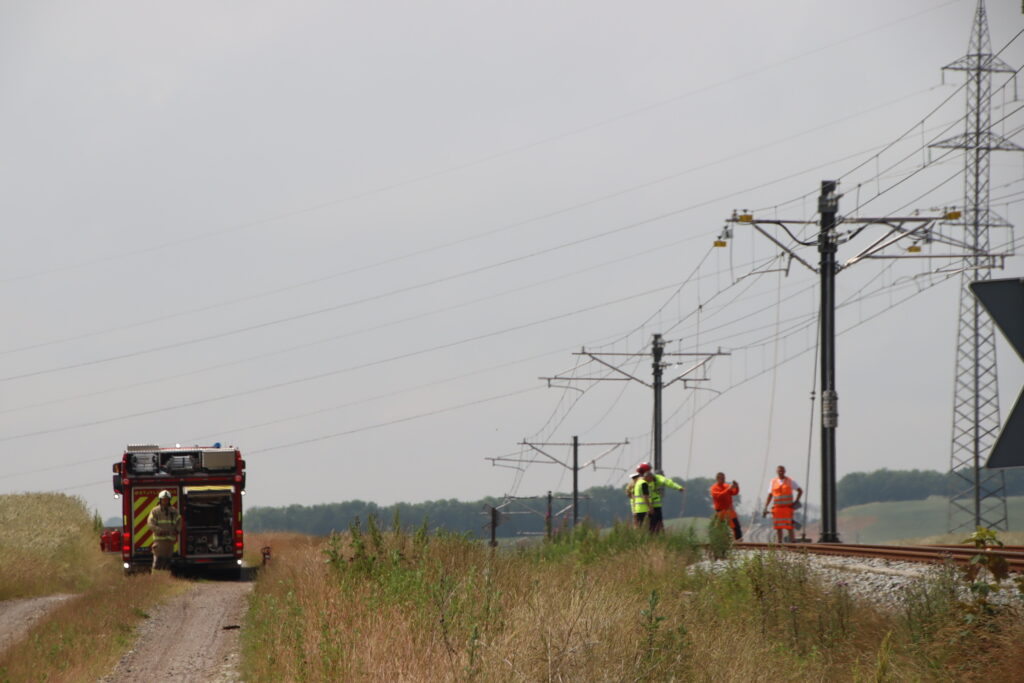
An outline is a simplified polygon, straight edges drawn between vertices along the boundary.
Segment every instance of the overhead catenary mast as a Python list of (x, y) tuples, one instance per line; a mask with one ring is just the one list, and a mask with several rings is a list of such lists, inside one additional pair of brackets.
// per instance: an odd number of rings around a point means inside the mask
[[(749, 225), (785, 252), (788, 256), (819, 276), (820, 285), (819, 337), (821, 396), (821, 439), (822, 511), (820, 543), (839, 543), (836, 487), (837, 469), (836, 440), (838, 424), (838, 398), (836, 383), (835, 278), (838, 273), (866, 259), (917, 258), (963, 258), (974, 253), (962, 240), (953, 239), (936, 232), (937, 226), (960, 217), (959, 212), (946, 212), (936, 215), (864, 217), (860, 216), (838, 216), (838, 181), (826, 180), (821, 182), (819, 201), (820, 222), (818, 236), (812, 239), (799, 239), (789, 226), (806, 225), (812, 221), (798, 220), (760, 219), (749, 213), (734, 213), (716, 246), (726, 246), (730, 223)], [(840, 264), (836, 259), (838, 246), (856, 239), (870, 227), (883, 227), (886, 231), (871, 244)], [(798, 249), (817, 246), (821, 258), (817, 267), (799, 255)], [(934, 243), (950, 249), (949, 253), (921, 255), (920, 243)], [(891, 248), (902, 243), (910, 243), (905, 254), (893, 254)], [(772, 234), (773, 227), (779, 234)]]
[(1024, 149), (994, 132), (991, 121), (991, 78), (993, 73), (1015, 73), (1014, 69), (991, 52), (987, 15), (984, 0), (978, 0), (967, 54), (942, 69), (965, 72), (967, 109), (964, 133), (934, 144), (936, 148), (963, 149), (965, 162), (963, 228), (965, 241), (973, 252), (964, 258), (959, 298), (949, 486), (948, 532), (981, 526), (1003, 530), (1007, 529), (1007, 512), (1003, 470), (984, 470), (983, 463), (992, 447), (1000, 428), (995, 326), (968, 287), (972, 281), (991, 279), (991, 270), (999, 265), (990, 255), (990, 229), (1012, 227), (990, 209), (990, 152), (994, 150), (1017, 151)]
[[(553, 381), (571, 382), (576, 381), (635, 381), (653, 390), (653, 401), (652, 457), (655, 471), (662, 474), (662, 390), (681, 380), (686, 387), (691, 382), (709, 381), (707, 377), (694, 376), (697, 370), (705, 369), (714, 357), (728, 355), (720, 350), (713, 352), (668, 353), (664, 351), (665, 341), (661, 334), (653, 334), (651, 346), (652, 370), (653, 380), (649, 383), (602, 359), (601, 356), (617, 356), (632, 357), (643, 356), (647, 354), (603, 352), (589, 352), (584, 348), (574, 355), (585, 356), (617, 373), (617, 376), (609, 377), (542, 377), (551, 387)], [(663, 378), (666, 365), (663, 359), (668, 357), (696, 357), (700, 359), (680, 374), (666, 383)]]
[[(629, 444), (628, 438), (621, 442), (604, 442), (584, 443), (580, 442), (578, 436), (574, 435), (571, 442), (531, 442), (524, 439), (519, 445), (528, 447), (548, 460), (525, 460), (521, 457), (515, 456), (505, 456), (486, 458), (496, 465), (503, 463), (528, 463), (539, 462), (560, 465), (572, 472), (572, 495), (573, 529), (577, 526), (579, 518), (579, 493), (578, 474), (580, 469), (592, 466), (596, 469), (597, 462), (618, 448)], [(579, 464), (579, 446), (603, 446), (608, 448), (603, 452), (582, 465)], [(568, 446), (572, 448), (572, 460), (571, 465), (544, 450), (544, 448), (554, 446)]]

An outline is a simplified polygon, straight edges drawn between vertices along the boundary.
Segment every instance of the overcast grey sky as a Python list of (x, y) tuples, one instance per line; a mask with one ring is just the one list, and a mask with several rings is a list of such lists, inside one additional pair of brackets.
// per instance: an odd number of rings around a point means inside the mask
[[(961, 133), (965, 102), (961, 75), (940, 69), (966, 53), (975, 0), (892, 0), (681, 3), (569, 2), (62, 2), (4, 3), (0, 34), (3, 248), (0, 299), (6, 322), (0, 342), (0, 493), (67, 489), (107, 516), (115, 513), (109, 469), (128, 442), (235, 444), (249, 460), (249, 505), (311, 504), (359, 498), (380, 503), (566, 490), (571, 480), (558, 466), (494, 467), (487, 458), (518, 454), (518, 441), (631, 441), (580, 475), (582, 487), (615, 482), (651, 452), (651, 392), (639, 384), (615, 382), (548, 389), (539, 376), (604, 374), (572, 352), (646, 353), (653, 333), (664, 333), (670, 353), (722, 348), (699, 392), (676, 384), (665, 391), (665, 470), (674, 476), (711, 476), (720, 469), (752, 490), (781, 462), (818, 497), (818, 466), (806, 471), (817, 277), (794, 263), (787, 274), (772, 271), (778, 249), (742, 227), (724, 250), (710, 246), (735, 208), (762, 216), (814, 220), (820, 180), (841, 180), (840, 214), (896, 215), (963, 204), (962, 154), (922, 149), (933, 138)], [(838, 473), (879, 467), (948, 469), (958, 278), (929, 274), (941, 261), (870, 261), (839, 275), (839, 394)], [(1023, 155), (992, 155), (992, 208), (1012, 223), (1022, 223)], [(988, 2), (993, 50), (1015, 68), (1024, 64), (1024, 23), (1018, 1)], [(1022, 144), (1020, 102), (999, 76), (993, 80), (995, 129)], [(1001, 398), (1005, 414), (1024, 382), (1023, 363), (1000, 341)], [(649, 380), (650, 359), (619, 357), (636, 376)], [(995, 277), (1024, 275), (1019, 256)], [(840, 250), (847, 258), (877, 230)], [(1014, 238), (997, 229), (994, 244)]]

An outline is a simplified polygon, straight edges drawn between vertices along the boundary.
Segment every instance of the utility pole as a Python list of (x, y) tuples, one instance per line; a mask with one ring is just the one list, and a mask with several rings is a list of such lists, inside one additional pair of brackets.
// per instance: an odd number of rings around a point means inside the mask
[[(654, 405), (653, 428), (653, 452), (654, 468), (659, 474), (663, 473), (662, 462), (662, 390), (681, 380), (687, 387), (689, 382), (700, 382), (710, 380), (705, 376), (695, 377), (690, 375), (707, 366), (714, 357), (728, 355), (720, 350), (713, 352), (668, 353), (664, 351), (665, 341), (661, 334), (653, 334), (651, 349), (653, 380), (649, 383), (602, 359), (601, 356), (635, 357), (648, 355), (640, 353), (597, 353), (589, 352), (584, 348), (572, 355), (585, 356), (621, 375), (613, 377), (572, 377), (556, 376), (539, 378), (547, 381), (549, 387), (554, 386), (551, 382), (600, 381), (635, 381), (653, 390)], [(672, 357), (696, 357), (701, 359), (672, 380), (664, 382), (663, 375), (666, 364), (663, 359)]]
[[(522, 535), (534, 535), (543, 534), (550, 540), (553, 531), (552, 522), (553, 518), (552, 509), (553, 500), (571, 500), (571, 498), (563, 497), (556, 497), (549, 491), (546, 496), (528, 496), (524, 497), (506, 496), (501, 504), (496, 506), (484, 505), (485, 511), (480, 514), (488, 515), (489, 519), (486, 525), (490, 531), (492, 545), (496, 545), (496, 527), (502, 524), (506, 516), (519, 515), (536, 515), (543, 516), (545, 531), (541, 532), (517, 532)], [(546, 499), (546, 515), (526, 505), (524, 501), (542, 499)], [(509, 509), (514, 504), (527, 508), (522, 510)], [(569, 508), (567, 507), (558, 513), (562, 513)]]
[(821, 299), (820, 318), (821, 352), (821, 423), (822, 531), (819, 541), (825, 543), (839, 543), (835, 504), (836, 494), (836, 429), (838, 425), (838, 400), (835, 377), (835, 297), (836, 253), (835, 226), (838, 207), (837, 183), (833, 181), (822, 181), (819, 199), (819, 211), (821, 220), (818, 240)]
[(553, 520), (552, 515), (552, 505), (553, 499), (552, 492), (548, 490), (547, 497), (547, 501), (545, 521), (545, 531), (546, 537), (549, 541), (552, 536), (552, 524)]
[(663, 473), (662, 464), (662, 405), (663, 371), (662, 360), (664, 352), (664, 341), (661, 334), (654, 334), (652, 342), (652, 358), (653, 380), (652, 385), (654, 406), (653, 429), (653, 446), (654, 468), (656, 472)]
[(578, 455), (579, 443), (578, 436), (574, 435), (572, 444), (573, 462), (572, 470), (573, 478), (573, 498), (572, 502), (573, 508), (573, 527), (575, 528), (578, 522)]
[[(572, 471), (573, 490), (572, 492), (573, 528), (578, 524), (578, 503), (579, 499), (578, 484), (578, 473), (581, 468), (592, 466), (596, 469), (597, 462), (620, 447), (629, 444), (628, 439), (621, 442), (608, 442), (580, 443), (578, 437), (574, 435), (571, 442), (529, 442), (524, 440), (517, 445), (526, 446), (548, 459), (544, 460), (531, 459), (527, 460), (517, 456), (506, 456), (487, 458), (495, 465), (502, 463), (533, 463), (556, 464)], [(580, 466), (578, 460), (579, 446), (602, 446), (608, 449)], [(572, 447), (571, 465), (542, 449), (549, 447)], [(549, 493), (549, 517), (550, 515), (550, 491)]]
[(494, 506), (488, 504), (484, 504), (484, 512), (480, 513), (489, 517), (486, 526), (489, 531), (489, 546), (493, 548), (497, 546), (496, 534), (496, 530), (502, 521), (502, 514), (499, 509), (504, 505)]
[(1011, 226), (990, 210), (990, 151), (1022, 151), (1021, 147), (994, 132), (991, 123), (991, 79), (993, 73), (1015, 73), (1013, 68), (992, 54), (984, 0), (978, 0), (967, 55), (944, 67), (943, 74), (947, 70), (965, 72), (967, 113), (964, 133), (934, 144), (935, 148), (964, 149), (964, 210), (962, 228), (971, 251), (964, 259), (960, 285), (950, 465), (950, 484), (947, 530), (951, 532), (983, 526), (1004, 530), (1008, 527), (1004, 475), (1002, 470), (988, 471), (982, 465), (996, 438), (1000, 426), (995, 327), (969, 289), (970, 282), (989, 280), (994, 265), (988, 255), (990, 245), (989, 228)]
[[(819, 543), (839, 543), (836, 506), (836, 433), (838, 426), (838, 396), (836, 391), (835, 298), (835, 277), (841, 271), (867, 259), (920, 258), (961, 258), (972, 249), (963, 241), (943, 235), (935, 229), (941, 222), (958, 219), (961, 212), (951, 211), (935, 216), (846, 217), (838, 218), (839, 193), (837, 181), (821, 181), (819, 200), (820, 218), (818, 236), (812, 240), (800, 240), (789, 226), (814, 224), (805, 220), (761, 220), (748, 213), (734, 213), (727, 223), (750, 225), (786, 253), (790, 258), (820, 276), (820, 293), (821, 428), (822, 526)], [(882, 236), (841, 265), (837, 263), (838, 246), (849, 242), (861, 235), (870, 226), (883, 226), (888, 229)], [(920, 242), (939, 244), (959, 251), (947, 254), (921, 254)], [(817, 246), (820, 258), (817, 268), (797, 253), (799, 249)], [(910, 243), (905, 254), (892, 254), (884, 251), (899, 242)], [(727, 228), (716, 242), (716, 246), (726, 246), (725, 239), (730, 236)], [(768, 231), (764, 226), (775, 226), (782, 232), (781, 236)], [(837, 229), (840, 225), (847, 228), (841, 234)]]

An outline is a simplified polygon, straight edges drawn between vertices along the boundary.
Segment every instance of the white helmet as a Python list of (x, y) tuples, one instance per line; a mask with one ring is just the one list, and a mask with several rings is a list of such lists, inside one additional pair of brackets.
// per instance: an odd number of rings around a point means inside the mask
[(171, 493), (167, 490), (162, 490), (158, 495), (159, 500), (160, 499), (171, 499), (172, 497)]

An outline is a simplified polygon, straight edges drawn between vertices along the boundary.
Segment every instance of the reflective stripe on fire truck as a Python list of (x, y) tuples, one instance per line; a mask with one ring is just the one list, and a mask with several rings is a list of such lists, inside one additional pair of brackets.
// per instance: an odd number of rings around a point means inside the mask
[[(152, 533), (148, 526), (148, 517), (150, 513), (158, 504), (158, 496), (162, 488), (140, 488), (133, 490), (133, 544), (135, 549), (148, 548), (152, 543)], [(176, 507), (178, 502), (177, 490), (169, 489), (172, 495), (171, 500), (171, 505)], [(179, 543), (175, 542), (174, 552), (179, 552)]]

